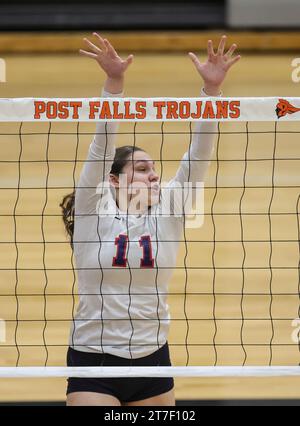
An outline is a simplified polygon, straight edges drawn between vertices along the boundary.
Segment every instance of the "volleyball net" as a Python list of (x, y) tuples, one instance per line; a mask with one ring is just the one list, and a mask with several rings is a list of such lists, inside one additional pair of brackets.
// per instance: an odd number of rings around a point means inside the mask
[[(300, 98), (284, 98), (116, 99), (0, 99), (0, 162), (1, 174), (0, 197), (0, 280), (0, 377), (73, 377), (195, 376), (300, 375), (300, 217), (300, 163), (299, 146), (300, 124)], [(150, 154), (156, 165), (161, 181), (168, 181), (176, 174), (184, 153), (189, 151), (197, 122), (217, 122), (214, 132), (215, 147), (203, 188), (204, 203), (201, 212), (194, 211), (184, 224), (177, 262), (169, 285), (168, 298), (171, 313), (169, 339), (173, 367), (98, 367), (72, 368), (64, 367), (70, 332), (79, 300), (77, 281), (78, 269), (63, 225), (60, 204), (64, 196), (75, 189), (90, 145), (94, 137), (96, 122), (115, 122), (120, 123), (116, 138), (116, 146), (130, 145), (139, 146)], [(146, 319), (162, 324), (169, 319), (159, 317), (155, 311), (152, 318)], [(152, 290), (158, 299), (163, 296), (154, 281)], [(133, 296), (130, 275), (126, 291)], [(158, 263), (156, 258), (153, 267), (159, 273)]]

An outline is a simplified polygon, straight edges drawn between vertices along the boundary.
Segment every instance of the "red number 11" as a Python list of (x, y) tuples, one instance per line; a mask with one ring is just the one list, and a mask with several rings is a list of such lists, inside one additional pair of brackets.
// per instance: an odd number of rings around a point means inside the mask
[[(127, 263), (126, 252), (128, 240), (128, 236), (125, 234), (121, 234), (115, 238), (115, 245), (117, 245), (117, 254), (113, 259), (112, 266), (126, 267)], [(140, 247), (144, 248), (143, 249), (143, 256), (140, 260), (140, 268), (154, 268), (154, 260), (152, 256), (152, 249), (151, 240), (150, 236), (142, 236), (139, 241)]]

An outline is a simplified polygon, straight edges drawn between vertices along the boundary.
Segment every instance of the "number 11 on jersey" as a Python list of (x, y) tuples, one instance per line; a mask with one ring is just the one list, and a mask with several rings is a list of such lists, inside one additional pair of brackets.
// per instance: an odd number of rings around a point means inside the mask
[[(127, 262), (126, 253), (128, 242), (128, 236), (125, 234), (121, 234), (115, 238), (115, 244), (117, 247), (117, 254), (113, 259), (112, 266), (123, 267), (127, 267)], [(151, 240), (150, 236), (142, 236), (139, 241), (139, 244), (142, 249), (142, 257), (140, 260), (140, 268), (154, 268), (154, 260), (152, 256), (152, 247)]]

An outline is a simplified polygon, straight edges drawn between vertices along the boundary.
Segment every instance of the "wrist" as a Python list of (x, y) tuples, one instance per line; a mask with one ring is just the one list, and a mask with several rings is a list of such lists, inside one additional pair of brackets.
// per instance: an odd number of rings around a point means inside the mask
[(124, 80), (124, 75), (121, 76), (115, 77), (113, 77), (107, 76), (107, 78), (104, 85), (104, 90), (110, 93), (119, 93), (123, 92)]
[(217, 86), (206, 84), (204, 86), (204, 92), (209, 96), (219, 96), (221, 92), (221, 87), (219, 86)]

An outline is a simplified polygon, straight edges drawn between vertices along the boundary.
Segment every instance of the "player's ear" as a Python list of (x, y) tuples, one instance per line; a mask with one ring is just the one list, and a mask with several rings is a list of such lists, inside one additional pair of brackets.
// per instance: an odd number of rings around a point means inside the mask
[(112, 185), (116, 187), (119, 187), (119, 177), (111, 173), (109, 176), (109, 180)]

